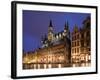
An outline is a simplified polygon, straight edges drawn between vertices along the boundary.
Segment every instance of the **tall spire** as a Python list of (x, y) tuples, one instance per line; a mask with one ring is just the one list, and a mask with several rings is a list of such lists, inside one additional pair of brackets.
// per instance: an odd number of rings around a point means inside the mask
[(66, 21), (65, 24), (65, 25), (64, 29), (69, 30), (69, 25), (68, 20), (66, 25)]
[(67, 20), (67, 29), (69, 29), (69, 24)]
[(54, 36), (53, 27), (51, 19), (50, 22), (48, 29), (48, 40), (51, 41), (53, 40)]
[(75, 23), (74, 30), (74, 31), (78, 31), (78, 27)]
[(70, 35), (69, 24), (67, 20), (67, 24), (65, 21), (64, 30), (64, 35), (68, 37), (69, 39), (70, 37)]
[(66, 21), (65, 24), (64, 28), (66, 28), (67, 24), (66, 26)]
[(48, 29), (48, 32), (52, 32), (53, 34), (53, 27), (51, 19), (50, 21)]
[(52, 25), (52, 21), (50, 19), (50, 22), (49, 27), (54, 27)]

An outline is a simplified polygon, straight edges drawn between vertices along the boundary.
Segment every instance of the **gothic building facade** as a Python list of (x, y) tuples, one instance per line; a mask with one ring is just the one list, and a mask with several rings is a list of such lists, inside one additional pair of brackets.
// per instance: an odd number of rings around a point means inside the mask
[(67, 21), (67, 25), (66, 22), (63, 29), (63, 31), (56, 33), (55, 33), (54, 29), (54, 25), (53, 25), (51, 20), (50, 23), (48, 27), (48, 31), (47, 35), (42, 36), (41, 43), (42, 44), (40, 48), (36, 49), (36, 50), (31, 52), (23, 53), (23, 69), (34, 69), (51, 68), (65, 67), (69, 67), (76, 66), (74, 67), (86, 66), (90, 66), (91, 64), (91, 28), (90, 30), (91, 26), (91, 21), (90, 17), (88, 17), (83, 21), (83, 25), (82, 27), (78, 27), (77, 25), (74, 26), (72, 31), (70, 35), (69, 25)]
[(41, 40), (42, 44), (42, 48), (43, 48), (55, 45), (62, 43), (64, 40), (65, 39), (70, 40), (70, 32), (68, 23), (67, 21), (67, 25), (65, 22), (64, 30), (60, 32), (56, 33), (55, 34), (53, 27), (52, 22), (51, 20), (48, 28), (48, 35), (46, 36), (47, 35), (42, 36), (42, 42)]
[(24, 69), (31, 68), (47, 68), (51, 67), (50, 66), (49, 67), (50, 63), (52, 68), (61, 67), (65, 67), (70, 66), (71, 58), (71, 45), (70, 36), (70, 32), (68, 23), (67, 21), (67, 25), (65, 22), (64, 30), (60, 32), (56, 33), (54, 31), (52, 22), (51, 20), (48, 28), (48, 32), (47, 36), (45, 35), (43, 36), (41, 41), (42, 45), (40, 48), (35, 51), (31, 52), (28, 53), (30, 54), (23, 55), (23, 67)]

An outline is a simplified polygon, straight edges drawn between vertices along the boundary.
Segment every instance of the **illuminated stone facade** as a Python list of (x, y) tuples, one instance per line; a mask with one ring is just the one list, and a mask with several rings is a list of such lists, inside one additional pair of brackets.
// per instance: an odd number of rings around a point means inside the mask
[(48, 36), (44, 35), (46, 36), (43, 36), (41, 41), (42, 45), (41, 48), (39, 48), (36, 50), (35, 51), (26, 53), (26, 55), (24, 52), (23, 59), (23, 68), (25, 69), (44, 68), (48, 68), (53, 67), (51, 68), (62, 67), (66, 67), (70, 66), (71, 62), (71, 48), (70, 33), (68, 23), (66, 24), (65, 22), (64, 30), (60, 32), (55, 34), (53, 28), (53, 27), (51, 20), (48, 28)]
[(91, 42), (91, 37), (90, 32), (91, 34), (90, 25), (91, 27), (90, 22), (90, 17), (87, 17), (86, 20), (83, 21), (83, 26), (81, 28), (77, 28), (79, 27), (75, 25), (74, 29), (72, 33), (71, 49), (71, 60), (72, 64), (76, 64), (72, 66), (90, 66), (91, 60), (91, 44), (90, 46)]
[(48, 34), (43, 36), (42, 37), (41, 43), (42, 45), (41, 47), (33, 51), (25, 53), (23, 53), (23, 69), (42, 69), (51, 68), (68, 67), (73, 67), (90, 66), (91, 64), (91, 34), (90, 34), (91, 32), (90, 27), (91, 27), (90, 23), (91, 23), (90, 17), (88, 17), (83, 21), (83, 25), (82, 27), (78, 27), (77, 25), (74, 26), (72, 31), (70, 35), (69, 25), (67, 21), (67, 25), (65, 22), (64, 30), (60, 32), (56, 33), (55, 32), (53, 28), (54, 28), (51, 20), (48, 28)]

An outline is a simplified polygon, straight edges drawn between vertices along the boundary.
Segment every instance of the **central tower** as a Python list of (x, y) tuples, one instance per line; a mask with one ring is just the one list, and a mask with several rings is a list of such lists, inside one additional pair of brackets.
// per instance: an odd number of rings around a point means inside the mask
[(48, 29), (48, 40), (51, 41), (54, 39), (54, 35), (52, 22), (50, 19), (50, 23)]

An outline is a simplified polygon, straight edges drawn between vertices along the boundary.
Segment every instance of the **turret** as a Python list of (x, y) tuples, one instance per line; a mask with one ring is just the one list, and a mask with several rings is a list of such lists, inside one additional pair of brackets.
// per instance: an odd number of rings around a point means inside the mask
[(51, 41), (54, 39), (53, 27), (52, 22), (50, 19), (50, 23), (48, 29), (48, 40)]
[(69, 24), (67, 20), (67, 25), (65, 22), (64, 31), (64, 36), (68, 36), (66, 37), (70, 38), (70, 35)]

